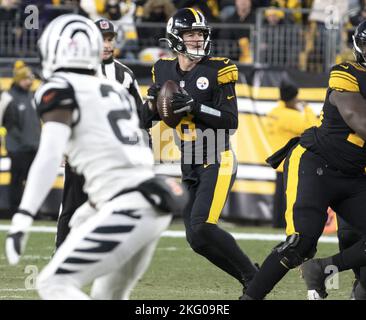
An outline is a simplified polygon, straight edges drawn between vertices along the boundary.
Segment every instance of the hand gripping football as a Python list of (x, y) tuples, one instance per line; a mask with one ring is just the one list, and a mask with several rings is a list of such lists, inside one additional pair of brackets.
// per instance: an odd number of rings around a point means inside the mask
[(161, 119), (170, 127), (175, 128), (179, 123), (183, 117), (182, 113), (178, 114), (174, 114), (171, 103), (172, 98), (174, 93), (180, 92), (180, 88), (173, 80), (169, 80), (164, 83), (159, 92), (157, 99), (157, 108)]

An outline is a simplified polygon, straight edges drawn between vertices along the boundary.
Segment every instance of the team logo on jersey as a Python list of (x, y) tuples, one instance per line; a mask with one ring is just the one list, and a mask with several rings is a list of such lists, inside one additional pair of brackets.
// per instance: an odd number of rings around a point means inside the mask
[(182, 80), (179, 82), (179, 86), (182, 88), (186, 87), (185, 86), (185, 82), (186, 81)]
[(196, 85), (198, 89), (203, 90), (207, 89), (209, 85), (209, 80), (205, 77), (201, 77), (197, 79)]

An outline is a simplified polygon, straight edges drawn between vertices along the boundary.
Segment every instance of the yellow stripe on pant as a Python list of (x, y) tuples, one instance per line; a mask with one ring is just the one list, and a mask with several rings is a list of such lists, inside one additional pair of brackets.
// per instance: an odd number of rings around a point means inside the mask
[(293, 210), (297, 197), (299, 170), (300, 161), (302, 156), (306, 150), (306, 149), (299, 145), (293, 150), (289, 160), (287, 177), (286, 198), (286, 205), (287, 203), (285, 215), (286, 225), (286, 234), (289, 235), (297, 233), (295, 229), (293, 215), (294, 214)]
[(229, 190), (233, 172), (234, 162), (234, 156), (233, 151), (229, 150), (221, 153), (221, 161), (215, 188), (214, 192), (214, 196), (211, 205), (208, 218), (206, 221), (208, 223), (217, 224), (220, 215), (223, 209)]

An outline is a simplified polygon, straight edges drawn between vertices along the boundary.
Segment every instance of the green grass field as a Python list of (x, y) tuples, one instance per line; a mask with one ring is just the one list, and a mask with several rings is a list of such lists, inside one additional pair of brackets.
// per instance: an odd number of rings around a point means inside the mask
[[(149, 269), (134, 291), (131, 298), (135, 300), (235, 300), (241, 295), (241, 287), (238, 282), (215, 267), (203, 258), (194, 253), (189, 247), (184, 238), (169, 238), (163, 237), (160, 241), (151, 265)], [(39, 299), (37, 292), (32, 288), (34, 271), (41, 270), (48, 261), (54, 250), (54, 233), (31, 233), (26, 251), (20, 264), (14, 267), (8, 266), (4, 255), (4, 249), (0, 250), (0, 299)], [(306, 291), (305, 286), (298, 270), (292, 270), (287, 275), (277, 286), (266, 299), (301, 300), (306, 298)], [(272, 241), (244, 240), (237, 241), (241, 248), (250, 256), (253, 261), (261, 263), (269, 252), (278, 243)], [(329, 299), (349, 299), (353, 276), (352, 272), (345, 272), (339, 275), (339, 289), (329, 290)], [(270, 228), (260, 227), (242, 227), (229, 224), (222, 224), (223, 228), (230, 232), (253, 233), (283, 233)], [(326, 256), (337, 252), (337, 244), (319, 243), (317, 257)], [(182, 223), (173, 223), (170, 230), (184, 230)], [(5, 231), (0, 231), (0, 247), (4, 248)], [(54, 226), (54, 223), (36, 222), (35, 225), (43, 225)], [(8, 221), (0, 221), (0, 224), (8, 224)]]

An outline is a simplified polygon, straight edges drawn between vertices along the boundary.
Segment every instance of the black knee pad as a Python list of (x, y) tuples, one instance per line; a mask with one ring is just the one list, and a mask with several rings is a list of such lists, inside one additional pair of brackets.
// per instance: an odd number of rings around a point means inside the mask
[(300, 265), (305, 261), (314, 257), (316, 253), (316, 242), (310, 238), (302, 236), (298, 234), (293, 234), (287, 237), (286, 241), (281, 243), (272, 250), (276, 251), (280, 255), (281, 263), (290, 270)]

